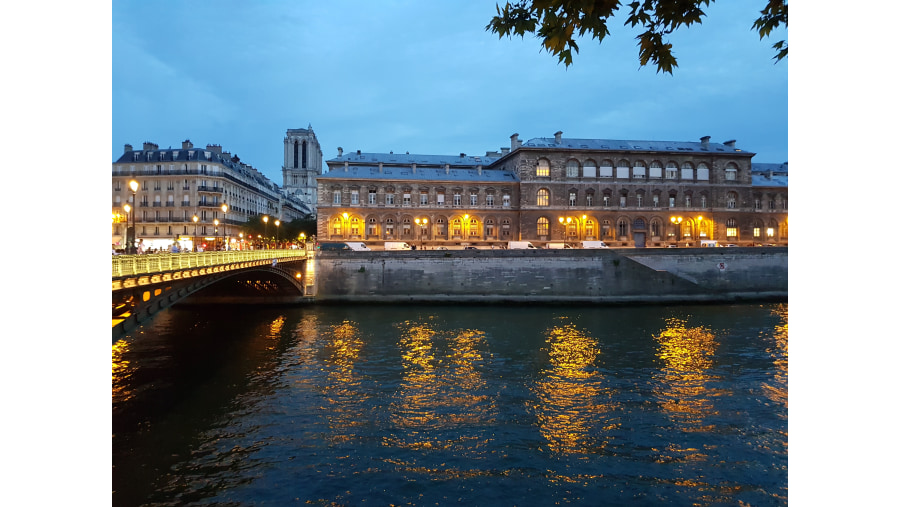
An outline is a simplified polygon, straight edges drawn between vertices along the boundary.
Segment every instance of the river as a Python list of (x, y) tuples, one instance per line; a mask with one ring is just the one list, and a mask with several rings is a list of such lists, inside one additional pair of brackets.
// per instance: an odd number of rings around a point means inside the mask
[(747, 303), (730, 305), (638, 306), (633, 307), (322, 305), (295, 307), (175, 306), (113, 345), (113, 505), (512, 505), (787, 505), (787, 419), (788, 307), (786, 303)]

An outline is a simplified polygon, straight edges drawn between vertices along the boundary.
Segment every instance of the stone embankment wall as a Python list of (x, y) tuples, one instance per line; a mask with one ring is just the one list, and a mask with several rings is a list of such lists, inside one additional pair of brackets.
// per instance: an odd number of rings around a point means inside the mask
[(546, 303), (713, 302), (764, 299), (788, 299), (788, 255), (786, 247), (733, 248), (680, 249), (526, 250), (317, 252), (315, 263), (315, 301), (322, 302), (540, 302)]

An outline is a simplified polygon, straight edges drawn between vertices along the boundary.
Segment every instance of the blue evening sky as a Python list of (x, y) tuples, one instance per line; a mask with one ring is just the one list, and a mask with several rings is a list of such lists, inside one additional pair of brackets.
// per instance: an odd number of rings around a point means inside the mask
[(564, 137), (651, 140), (695, 141), (708, 134), (714, 143), (735, 139), (739, 148), (756, 153), (755, 162), (788, 162), (788, 61), (775, 64), (772, 44), (788, 36), (784, 28), (762, 42), (751, 27), (764, 1), (721, 1), (708, 6), (703, 23), (677, 32), (670, 38), (679, 64), (672, 76), (638, 64), (637, 30), (624, 27), (627, 6), (610, 22), (610, 35), (601, 45), (589, 38), (579, 41), (580, 52), (568, 69), (545, 51), (534, 36), (501, 39), (484, 29), (495, 12), (495, 0), (271, 1), (121, 1), (112, 2), (112, 132), (110, 162), (121, 156), (125, 143), (139, 149), (145, 140), (176, 148), (187, 138), (197, 147), (217, 143), (280, 184), (285, 129), (314, 127), (326, 160), (336, 156), (338, 146), (348, 151), (478, 155), (510, 145), (509, 136), (518, 132), (522, 140), (563, 132)]

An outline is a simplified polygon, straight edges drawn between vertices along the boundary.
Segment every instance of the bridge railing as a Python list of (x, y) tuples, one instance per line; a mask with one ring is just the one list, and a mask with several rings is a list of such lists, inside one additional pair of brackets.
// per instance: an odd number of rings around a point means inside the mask
[(164, 253), (133, 255), (118, 255), (112, 256), (112, 278), (164, 272), (183, 269), (205, 267), (238, 262), (271, 259), (306, 258), (306, 250), (297, 250), (263, 250), (241, 251), (222, 251), (195, 253)]

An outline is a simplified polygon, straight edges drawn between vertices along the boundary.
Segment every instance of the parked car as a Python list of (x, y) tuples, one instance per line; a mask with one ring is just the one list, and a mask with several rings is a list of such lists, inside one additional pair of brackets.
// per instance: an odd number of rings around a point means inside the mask
[(725, 244), (724, 247), (736, 247), (739, 245), (733, 244)]
[(588, 249), (608, 248), (604, 241), (582, 241), (581, 248)]
[(475, 246), (467, 246), (463, 249), (468, 250), (479, 250), (479, 248)]

